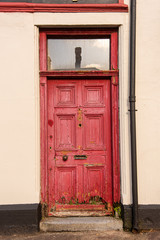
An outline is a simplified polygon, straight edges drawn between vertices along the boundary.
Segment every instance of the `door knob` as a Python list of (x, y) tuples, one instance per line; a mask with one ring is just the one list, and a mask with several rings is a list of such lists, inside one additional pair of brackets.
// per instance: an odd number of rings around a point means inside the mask
[(68, 160), (68, 156), (67, 155), (63, 155), (63, 159), (62, 157), (63, 161), (67, 161)]

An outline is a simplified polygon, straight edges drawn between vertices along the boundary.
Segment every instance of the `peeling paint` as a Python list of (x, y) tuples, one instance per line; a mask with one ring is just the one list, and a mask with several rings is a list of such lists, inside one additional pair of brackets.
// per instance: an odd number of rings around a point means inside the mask
[(53, 120), (48, 120), (48, 124), (51, 128), (53, 125)]

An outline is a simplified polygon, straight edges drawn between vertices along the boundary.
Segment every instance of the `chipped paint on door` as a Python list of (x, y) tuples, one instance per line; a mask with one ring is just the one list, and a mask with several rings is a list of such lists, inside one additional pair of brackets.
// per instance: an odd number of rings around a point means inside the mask
[(48, 158), (49, 202), (49, 215), (52, 215), (56, 210), (63, 209), (97, 210), (97, 207), (105, 209), (107, 205), (112, 205), (112, 177), (111, 154), (111, 125), (110, 80), (104, 80), (49, 80), (48, 83)]

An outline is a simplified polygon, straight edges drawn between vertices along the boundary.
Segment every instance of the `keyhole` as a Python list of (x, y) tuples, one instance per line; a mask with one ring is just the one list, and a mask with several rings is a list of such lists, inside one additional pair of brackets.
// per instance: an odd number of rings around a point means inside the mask
[(81, 125), (83, 124), (79, 124), (79, 127), (83, 126)]

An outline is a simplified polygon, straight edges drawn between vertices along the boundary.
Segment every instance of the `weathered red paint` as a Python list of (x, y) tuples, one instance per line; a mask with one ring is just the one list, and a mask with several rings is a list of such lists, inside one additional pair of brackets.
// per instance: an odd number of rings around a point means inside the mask
[[(100, 35), (101, 36), (105, 34), (111, 38), (111, 71), (81, 72), (67, 71), (63, 72), (47, 71), (47, 65), (46, 56), (46, 40), (48, 35), (58, 36), (68, 35), (66, 30), (60, 29), (55, 31), (46, 29), (40, 32), (40, 54), (41, 110), (41, 198), (42, 203), (47, 203), (51, 211), (54, 205), (66, 207), (76, 203), (83, 203), (84, 206), (84, 200), (88, 205), (96, 194), (101, 196), (102, 200), (99, 204), (108, 202), (110, 207), (110, 212), (112, 212), (112, 203), (120, 201), (120, 178), (119, 155), (119, 139), (118, 106), (118, 44), (117, 29), (112, 29), (99, 31), (95, 30), (88, 30), (88, 36)], [(108, 151), (103, 151), (97, 148), (85, 150), (85, 146), (86, 139), (89, 136), (87, 124), (89, 124), (88, 120), (85, 114), (84, 110), (89, 111), (88, 115), (93, 115), (100, 119), (103, 114), (99, 112), (101, 107), (92, 106), (85, 107), (85, 102), (83, 96), (85, 93), (84, 88), (91, 85), (98, 88), (98, 84), (106, 89), (105, 94), (108, 94), (110, 101), (105, 102), (106, 97), (103, 98), (106, 106), (105, 110), (104, 117), (109, 122), (108, 126), (104, 124), (104, 132), (105, 146)], [(61, 134), (62, 143), (67, 141), (66, 134), (73, 132), (72, 125), (73, 124), (69, 124), (71, 130), (66, 133), (64, 129), (62, 134), (62, 128), (56, 127), (59, 123), (64, 121), (72, 123), (74, 116), (77, 116), (74, 125), (76, 144), (71, 144), (72, 140), (68, 140), (70, 144), (66, 145), (60, 144), (60, 140), (55, 137)], [(88, 179), (91, 179), (94, 186), (94, 175), (90, 169), (98, 172), (97, 178), (101, 179), (93, 191), (93, 185), (86, 186)], [(87, 31), (74, 29), (73, 31), (68, 30), (68, 34), (74, 36), (77, 31), (79, 36), (87, 36)], [(63, 89), (62, 94), (62, 102), (65, 106), (58, 104), (57, 89)], [(89, 156), (87, 160), (74, 160), (73, 155), (85, 155)], [(68, 155), (69, 160), (65, 162), (61, 160), (63, 155)], [(69, 102), (70, 106), (65, 105), (65, 100), (67, 101), (69, 95), (71, 99)], [(93, 121), (93, 127), (96, 123), (96, 117)], [(63, 192), (66, 192), (65, 197), (61, 196)], [(47, 122), (53, 120), (53, 125)], [(62, 186), (65, 188), (59, 189), (57, 186)], [(75, 95), (77, 100), (73, 101)], [(106, 168), (105, 160), (108, 163)], [(97, 155), (98, 159), (93, 157)], [(72, 92), (74, 87), (75, 93)], [(103, 191), (102, 195), (98, 194)], [(80, 208), (79, 205), (74, 205)], [(84, 133), (88, 135), (85, 137)], [(91, 93), (90, 97), (93, 97)], [(57, 115), (58, 117), (53, 117)], [(80, 125), (78, 125), (78, 120)]]
[(48, 120), (48, 123), (51, 128), (53, 125), (53, 120)]
[[(104, 202), (112, 203), (112, 178), (111, 155), (111, 124), (110, 85), (110, 80), (52, 80), (48, 81), (48, 119), (53, 119), (54, 123), (52, 127), (48, 124), (48, 136), (53, 135), (54, 139), (48, 139), (48, 161), (49, 175), (51, 175), (49, 185), (49, 197), (51, 204), (56, 205), (57, 203), (66, 204), (77, 204), (99, 201), (99, 197)], [(83, 159), (75, 160), (74, 155), (86, 155), (87, 159), (81, 160)], [(65, 155), (69, 156), (67, 161), (63, 161), (63, 156)]]
[[(103, 77), (118, 76), (119, 72), (118, 70), (110, 70), (108, 71), (90, 71), (86, 72), (82, 71), (74, 72), (76, 71), (41, 71), (40, 74), (41, 77), (47, 77), (47, 76), (60, 78), (65, 77), (70, 77), (83, 78), (84, 76), (87, 77)], [(113, 82), (114, 84), (118, 84), (118, 82)], [(115, 80), (119, 80), (117, 79), (115, 78)]]
[(119, 4), (124, 4), (124, 0), (119, 0)]
[(45, 32), (41, 32), (40, 37), (39, 45), (39, 49), (40, 53), (39, 51), (40, 57), (40, 70), (42, 71), (46, 71), (47, 69), (47, 51), (45, 51), (43, 50), (47, 48), (47, 41), (46, 34)]
[[(120, 180), (119, 182), (120, 175), (120, 171), (119, 152), (119, 126), (118, 107), (118, 87), (116, 86), (118, 82), (118, 76), (112, 76), (112, 121), (112, 148), (114, 148), (113, 155), (113, 160), (112, 158), (113, 164), (113, 196), (114, 202), (119, 202), (120, 200)], [(114, 69), (118, 69), (118, 57), (117, 59), (118, 53), (118, 33), (116, 32), (114, 32), (111, 37), (111, 43), (112, 41), (111, 48), (111, 68)]]
[(1, 2), (0, 5), (0, 12), (31, 12), (29, 13), (38, 12), (128, 12), (128, 5), (124, 4), (123, 1), (119, 0), (120, 2), (117, 4), (50, 4), (32, 3), (6, 2)]
[(48, 184), (47, 179), (47, 154), (46, 150), (47, 146), (47, 133), (45, 130), (47, 127), (47, 100), (46, 102), (47, 94), (47, 89), (46, 78), (41, 78), (40, 89), (40, 107), (41, 123), (40, 128), (41, 126), (41, 137), (40, 135), (41, 141), (41, 200), (43, 203), (47, 203), (48, 202), (47, 193), (47, 188)]
[(56, 28), (53, 32), (53, 29), (40, 29), (40, 33), (44, 33), (47, 34), (47, 37), (50, 38), (54, 36), (55, 38), (59, 38), (61, 36), (75, 36), (73, 37), (83, 39), (86, 38), (97, 37), (106, 38), (107, 36), (110, 37), (112, 36), (110, 35), (117, 32), (117, 28), (107, 28), (109, 29), (103, 28), (97, 29), (91, 28), (85, 27), (87, 28), (73, 28), (75, 29), (69, 28)]
[(56, 209), (57, 211), (68, 210), (95, 210), (100, 211), (105, 210), (105, 205), (99, 205), (87, 204), (71, 205), (67, 204), (63, 205), (62, 204), (58, 204), (56, 205)]

